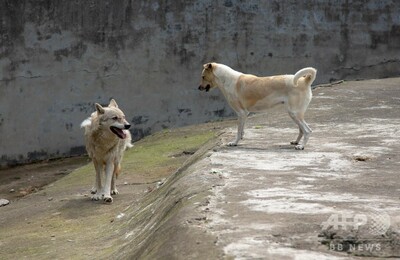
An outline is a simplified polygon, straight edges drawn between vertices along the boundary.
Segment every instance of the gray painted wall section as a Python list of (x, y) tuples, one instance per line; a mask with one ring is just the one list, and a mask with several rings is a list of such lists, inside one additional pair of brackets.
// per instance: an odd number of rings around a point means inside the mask
[(215, 61), (227, 64), (240, 71), (261, 75), (294, 73), (304, 66), (315, 66), (318, 70), (317, 84), (340, 79), (351, 79), (400, 76), (400, 1), (269, 1), (255, 0), (243, 1), (235, 0), (213, 1), (131, 1), (127, 0), (99, 1), (78, 0), (74, 1), (26, 1), (0, 0), (0, 166), (83, 153), (83, 132), (79, 127), (80, 122), (94, 111), (94, 102), (107, 104), (110, 98), (115, 98), (133, 125), (132, 133), (136, 139), (161, 129), (208, 121), (233, 114), (219, 92), (201, 93), (197, 91), (202, 64), (208, 61)]

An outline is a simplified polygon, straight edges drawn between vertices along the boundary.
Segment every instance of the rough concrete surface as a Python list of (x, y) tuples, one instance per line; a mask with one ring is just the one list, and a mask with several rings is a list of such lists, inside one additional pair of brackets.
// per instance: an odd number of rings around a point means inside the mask
[[(395, 79), (348, 82), (332, 88), (320, 88), (314, 91), (314, 98), (306, 117), (314, 131), (308, 145), (304, 151), (296, 151), (287, 143), (296, 137), (297, 130), (285, 113), (273, 112), (267, 116), (257, 116), (251, 119), (242, 143), (234, 148), (221, 146), (200, 164), (193, 174), (216, 174), (222, 177), (221, 186), (215, 187), (203, 214), (208, 219), (203, 228), (218, 238), (217, 245), (223, 248), (225, 254), (236, 258), (297, 259), (331, 259), (346, 256), (337, 252), (348, 252), (353, 255), (400, 257), (400, 187), (398, 182), (400, 162), (400, 78)], [(323, 223), (334, 224), (335, 217), (339, 226), (323, 229)], [(235, 132), (233, 128), (223, 139), (232, 138)], [(360, 216), (365, 219), (366, 223), (359, 220)]]
[[(0, 208), (0, 254), (0, 258), (59, 259), (256, 259), (358, 259), (362, 256), (400, 258), (399, 160), (400, 106), (400, 78), (349, 82), (338, 85), (316, 89), (306, 119), (314, 131), (305, 150), (297, 151), (288, 143), (297, 137), (297, 129), (285, 111), (277, 108), (267, 114), (255, 115), (249, 119), (244, 139), (236, 148), (224, 145), (237, 133), (233, 121), (215, 123), (210, 127), (199, 126), (182, 130), (174, 134), (158, 134), (155, 138), (139, 143), (135, 150), (127, 153), (122, 180), (120, 194), (111, 205), (92, 202), (83, 194), (91, 183), (90, 167), (73, 173), (38, 192)], [(141, 156), (141, 150), (159, 148), (157, 142), (165, 142), (160, 148), (172, 147), (174, 143), (185, 144), (184, 140), (192, 140), (191, 133), (206, 133), (200, 140), (206, 140), (210, 130), (217, 132), (222, 130), (222, 135), (209, 142), (188, 159), (182, 167), (166, 179), (165, 171), (161, 177), (154, 171), (144, 172), (140, 165), (147, 164), (151, 156), (131, 164), (129, 159)], [(182, 153), (183, 146), (172, 153), (166, 150), (159, 154), (173, 159)]]
[(294, 73), (303, 67), (312, 66), (318, 69), (317, 83), (324, 83), (340, 79), (378, 78), (399, 76), (400, 20), (400, 2), (395, 0), (343, 1), (300, 1), (225, 0), (177, 1), (149, 0), (58, 1), (30, 0), (21, 1), (1, 0), (0, 5), (0, 166), (29, 162), (84, 153), (82, 132), (78, 125), (94, 110), (94, 102), (108, 104), (110, 98), (115, 98), (132, 124), (132, 135), (137, 139), (161, 129), (204, 122), (225, 116), (231, 116), (232, 112), (220, 94), (205, 95), (197, 91), (202, 64), (211, 61), (227, 64), (237, 70), (258, 75), (270, 75)]

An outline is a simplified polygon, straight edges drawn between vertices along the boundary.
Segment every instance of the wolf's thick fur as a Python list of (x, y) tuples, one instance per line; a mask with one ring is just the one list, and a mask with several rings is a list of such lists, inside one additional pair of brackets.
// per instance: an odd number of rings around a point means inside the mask
[[(96, 175), (95, 184), (92, 190), (92, 199), (97, 200), (102, 199), (106, 202), (112, 202), (112, 195), (118, 194), (115, 181), (121, 168), (120, 165), (124, 151), (128, 148), (132, 147), (131, 140), (131, 135), (128, 129), (132, 126), (126, 121), (124, 113), (119, 109), (116, 102), (113, 98), (107, 108), (103, 107), (99, 104), (95, 104), (96, 110), (91, 116), (82, 122), (81, 127), (85, 129), (85, 138), (87, 151), (94, 164)], [(103, 180), (104, 184), (102, 185)]]
[[(203, 65), (202, 80), (198, 90), (203, 90), (208, 91), (212, 88), (217, 87), (222, 91), (229, 104), (237, 114), (239, 119), (237, 136), (235, 140), (229, 143), (230, 146), (236, 146), (244, 133), (244, 126), (249, 112), (263, 111), (276, 105), (281, 104), (285, 105), (290, 116), (299, 127), (299, 134), (296, 141), (290, 142), (299, 150), (303, 150), (307, 142), (312, 131), (304, 119), (305, 112), (312, 98), (311, 85), (316, 77), (316, 70), (310, 67), (299, 70), (295, 75), (282, 75), (266, 77), (260, 77), (236, 71), (225, 65), (216, 63), (208, 63)], [(303, 144), (299, 142), (304, 135)]]

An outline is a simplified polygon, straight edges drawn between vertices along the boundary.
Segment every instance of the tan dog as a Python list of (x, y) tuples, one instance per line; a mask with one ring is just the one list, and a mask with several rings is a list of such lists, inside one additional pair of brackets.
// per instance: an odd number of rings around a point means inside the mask
[[(131, 125), (126, 121), (124, 113), (119, 109), (116, 102), (113, 98), (107, 107), (103, 107), (97, 103), (95, 104), (96, 112), (93, 112), (90, 117), (82, 122), (81, 127), (85, 129), (86, 148), (90, 158), (92, 158), (96, 172), (95, 184), (91, 191), (93, 195), (91, 200), (97, 200), (102, 199), (106, 202), (113, 202), (111, 195), (118, 194), (115, 181), (121, 168), (120, 165), (124, 151), (128, 148), (132, 147), (131, 140), (131, 133), (127, 130)], [(102, 186), (102, 180), (106, 182)]]
[[(228, 144), (230, 146), (236, 146), (244, 133), (244, 126), (249, 112), (263, 111), (279, 104), (284, 104), (286, 107), (290, 116), (299, 127), (299, 134), (296, 141), (291, 142), (297, 150), (303, 150), (307, 142), (312, 131), (304, 119), (305, 112), (312, 98), (311, 85), (316, 77), (316, 70), (310, 67), (302, 69), (294, 75), (283, 75), (267, 77), (258, 77), (253, 75), (240, 73), (223, 64), (213, 63), (203, 64), (202, 79), (199, 90), (209, 91), (211, 88), (218, 87), (222, 92), (232, 109), (237, 113), (239, 122), (237, 135), (236, 139)], [(303, 144), (299, 142), (304, 135)]]

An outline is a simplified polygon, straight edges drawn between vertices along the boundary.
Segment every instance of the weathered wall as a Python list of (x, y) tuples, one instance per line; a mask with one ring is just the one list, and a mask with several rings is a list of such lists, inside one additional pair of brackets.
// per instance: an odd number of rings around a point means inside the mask
[(398, 76), (400, 69), (400, 1), (350, 1), (318, 1), (206, 0), (198, 1), (114, 0), (102, 1), (76, 0), (72, 1), (50, 0), (45, 1), (33, 0), (20, 1), (12, 0), (0, 0), (0, 165), (4, 165), (74, 154), (83, 153), (83, 132), (78, 126), (94, 109), (92, 105), (96, 102), (106, 104), (111, 97), (115, 98), (133, 124), (132, 134), (137, 138), (156, 130), (215, 119), (232, 113), (217, 90), (212, 93), (201, 93), (197, 91), (202, 64), (208, 61), (215, 61), (227, 64), (238, 70), (261, 75), (292, 73), (305, 66), (315, 66), (318, 70), (317, 83), (340, 79), (347, 79)]

